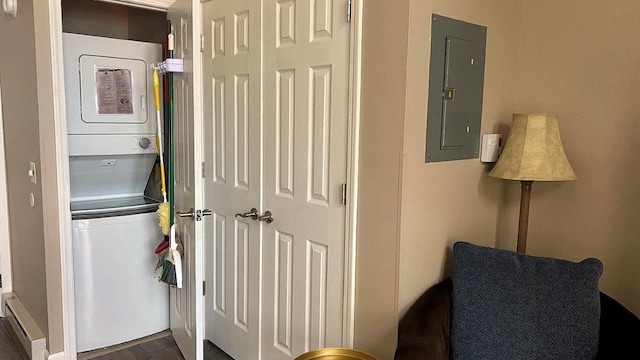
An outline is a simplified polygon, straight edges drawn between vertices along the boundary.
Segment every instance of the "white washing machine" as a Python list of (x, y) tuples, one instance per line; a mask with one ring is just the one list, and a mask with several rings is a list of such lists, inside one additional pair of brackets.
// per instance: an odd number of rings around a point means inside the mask
[(157, 259), (153, 252), (162, 235), (158, 226), (158, 216), (153, 212), (132, 215), (90, 218), (73, 220), (73, 245), (75, 281), (77, 351), (82, 352), (122, 343), (150, 335), (165, 330), (169, 327), (169, 306), (167, 285), (158, 281), (155, 277), (154, 266)]
[(66, 90), (73, 242), (77, 345), (78, 351), (83, 352), (129, 341), (169, 329), (169, 287), (157, 280), (155, 270), (157, 259), (153, 250), (162, 239), (157, 214), (158, 200), (145, 197), (144, 193), (158, 155), (155, 145), (156, 122), (153, 102), (150, 64), (161, 61), (161, 45), (111, 39), (63, 33)]

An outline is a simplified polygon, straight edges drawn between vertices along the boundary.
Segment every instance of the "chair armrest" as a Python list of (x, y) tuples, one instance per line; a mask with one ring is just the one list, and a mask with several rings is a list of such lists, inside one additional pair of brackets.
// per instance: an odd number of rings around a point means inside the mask
[(640, 320), (636, 316), (615, 300), (603, 293), (600, 294), (601, 304), (600, 333), (598, 359), (640, 359)]
[(416, 359), (433, 360), (448, 360), (449, 356), (451, 313), (451, 279), (449, 278), (427, 290), (412, 306), (402, 318), (399, 324), (398, 335), (398, 343), (395, 355), (395, 360), (412, 360)]

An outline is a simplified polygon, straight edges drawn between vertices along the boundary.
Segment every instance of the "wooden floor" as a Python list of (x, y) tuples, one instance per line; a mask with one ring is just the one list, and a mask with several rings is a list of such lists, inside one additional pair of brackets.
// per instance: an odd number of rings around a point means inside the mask
[[(184, 360), (172, 336), (168, 335), (142, 343), (137, 344), (127, 348), (105, 354), (103, 351), (100, 355), (93, 357), (82, 356), (80, 357), (98, 360)], [(10, 325), (6, 322), (6, 319), (0, 319), (0, 360), (28, 360), (28, 358), (19, 351), (20, 347), (9, 328)], [(209, 341), (205, 341), (204, 346), (204, 360), (232, 360), (233, 359)]]
[(8, 322), (4, 317), (0, 321), (0, 359), (5, 360), (28, 360), (27, 357), (20, 352), (20, 348), (13, 332), (9, 330), (10, 326)]
[[(93, 360), (135, 360), (139, 359), (158, 360), (184, 360), (172, 336), (167, 336), (159, 339), (149, 341), (121, 350), (93, 358)], [(234, 360), (210, 342), (205, 340), (204, 349), (204, 360)]]

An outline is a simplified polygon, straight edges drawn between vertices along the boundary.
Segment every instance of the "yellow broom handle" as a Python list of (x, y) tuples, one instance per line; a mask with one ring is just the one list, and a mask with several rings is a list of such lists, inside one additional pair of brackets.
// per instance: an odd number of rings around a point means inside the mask
[(154, 69), (153, 76), (153, 82), (155, 98), (155, 105), (156, 111), (157, 111), (161, 110), (160, 103), (161, 105), (160, 92), (160, 87), (159, 76), (157, 70)]
[[(163, 198), (166, 198), (166, 189), (165, 176), (164, 161), (161, 161), (161, 167), (160, 165), (161, 173), (161, 184), (162, 188), (161, 188), (163, 196)], [(158, 142), (163, 141), (160, 139), (158, 139)]]
[(153, 77), (154, 92), (158, 131), (157, 132), (157, 147), (159, 154), (160, 158), (161, 178), (161, 188), (164, 200), (166, 203), (166, 190), (165, 175), (164, 160), (162, 142), (162, 125), (160, 120), (161, 116), (160, 89), (159, 77), (158, 74), (157, 69), (154, 68)]

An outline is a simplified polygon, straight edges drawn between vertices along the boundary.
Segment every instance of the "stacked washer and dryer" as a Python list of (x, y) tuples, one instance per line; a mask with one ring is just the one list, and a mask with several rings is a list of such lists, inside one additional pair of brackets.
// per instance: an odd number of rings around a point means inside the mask
[(144, 195), (156, 161), (157, 153), (155, 143), (156, 125), (150, 64), (160, 62), (162, 54), (161, 45), (113, 39), (63, 33), (68, 133), (75, 292), (77, 345), (78, 353), (121, 343), (169, 329), (169, 291), (167, 285), (158, 281), (154, 270), (157, 258), (154, 254), (155, 247), (162, 238), (156, 214), (159, 201)]

